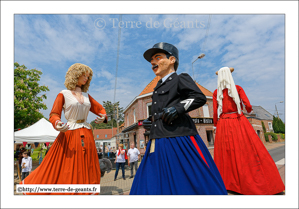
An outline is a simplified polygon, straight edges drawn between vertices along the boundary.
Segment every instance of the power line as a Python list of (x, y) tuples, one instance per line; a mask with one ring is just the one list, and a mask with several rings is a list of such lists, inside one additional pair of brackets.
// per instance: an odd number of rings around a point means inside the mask
[(204, 41), (202, 49), (202, 53), (206, 52), (205, 51), (205, 47), (209, 32), (210, 25), (211, 21), (212, 15), (209, 15), (208, 23), (207, 27)]
[[(116, 93), (117, 83), (117, 76), (118, 72), (119, 58), (120, 45), (121, 37), (121, 27), (119, 27), (118, 30), (118, 41), (117, 54), (116, 63), (115, 78), (114, 95), (113, 104), (115, 104)], [(115, 108), (113, 108), (113, 113), (111, 117), (112, 127), (112, 138), (113, 136), (113, 122), (112, 117), (115, 117), (115, 112)], [(122, 16), (120, 13), (119, 18), (120, 23), (122, 20)], [(117, 126), (118, 128), (118, 121), (117, 119), (116, 124), (117, 122)], [(117, 133), (118, 133), (118, 129), (117, 128)], [(116, 117), (118, 119), (118, 115)]]
[[(114, 100), (113, 100), (115, 104), (116, 93), (117, 81), (118, 66), (119, 64), (119, 53), (120, 49), (121, 33), (121, 27), (119, 27), (118, 30), (118, 40), (117, 55), (116, 64), (115, 79), (114, 95)], [(121, 23), (122, 19), (122, 15), (119, 15), (119, 20)]]

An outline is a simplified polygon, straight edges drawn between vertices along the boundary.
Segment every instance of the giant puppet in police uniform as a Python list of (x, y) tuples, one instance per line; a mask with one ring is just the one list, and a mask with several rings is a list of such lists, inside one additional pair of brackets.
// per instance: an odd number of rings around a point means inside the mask
[(145, 154), (136, 174), (130, 193), (134, 195), (189, 195), (223, 195), (227, 194), (224, 184), (217, 168), (207, 148), (202, 140), (199, 136), (193, 121), (187, 113), (202, 106), (206, 103), (206, 97), (201, 91), (189, 75), (185, 73), (179, 75), (176, 73), (179, 63), (179, 56), (178, 49), (174, 46), (170, 44), (161, 42), (156, 44), (144, 53), (144, 58), (152, 64), (152, 69), (154, 73), (162, 78), (158, 83), (153, 92), (152, 101), (151, 117), (146, 120), (151, 120), (152, 124), (150, 132), (150, 139)]

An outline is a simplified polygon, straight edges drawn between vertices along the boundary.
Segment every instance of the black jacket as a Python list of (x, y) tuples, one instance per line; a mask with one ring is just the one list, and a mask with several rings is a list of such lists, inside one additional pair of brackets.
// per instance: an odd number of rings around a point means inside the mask
[[(198, 134), (194, 123), (191, 118), (187, 113), (192, 110), (196, 109), (202, 106), (206, 103), (206, 97), (201, 91), (189, 75), (185, 73), (178, 75), (176, 73), (172, 73), (162, 84), (158, 82), (158, 83), (154, 90), (152, 97), (152, 102), (151, 115), (155, 117), (150, 130), (150, 139), (181, 136), (187, 136), (194, 135)], [(175, 107), (180, 117), (177, 118), (169, 125), (163, 122), (160, 116), (163, 108), (167, 107)]]

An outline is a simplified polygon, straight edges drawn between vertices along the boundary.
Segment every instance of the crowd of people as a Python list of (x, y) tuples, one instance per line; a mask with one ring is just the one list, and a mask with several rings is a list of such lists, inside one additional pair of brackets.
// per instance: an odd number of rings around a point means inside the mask
[(122, 176), (125, 181), (125, 165), (127, 160), (127, 162), (131, 172), (130, 178), (133, 178), (133, 171), (135, 167), (135, 173), (137, 172), (138, 166), (138, 161), (140, 161), (140, 151), (136, 148), (134, 143), (132, 142), (129, 149), (128, 148), (127, 143), (121, 144), (118, 145), (118, 149), (117, 150), (108, 143), (108, 144), (105, 148), (105, 152), (103, 152), (103, 145), (100, 145), (100, 147), (98, 150), (98, 157), (99, 159), (106, 158), (111, 159), (115, 159), (114, 161), (116, 170), (115, 175), (114, 181), (116, 181), (120, 167), (122, 171)]
[[(34, 150), (35, 149), (31, 146), (33, 145), (27, 145), (26, 147), (19, 145), (17, 145), (15, 155), (14, 153), (14, 157), (17, 167), (17, 175), (16, 180), (22, 180), (26, 178), (31, 172), (32, 168), (32, 159), (31, 155), (33, 154)], [(39, 151), (37, 157), (40, 165), (47, 152), (49, 151), (50, 147), (47, 148), (45, 154), (44, 152), (42, 146)]]
[[(130, 148), (126, 147), (127, 143), (119, 144), (117, 149), (109, 143), (105, 148), (105, 152), (103, 154), (103, 146), (102, 144), (98, 150), (98, 159), (106, 158), (111, 159), (115, 159), (114, 163), (115, 163), (116, 167), (115, 180), (116, 180), (118, 173), (120, 167), (122, 170), (122, 176), (125, 181), (125, 164), (127, 160), (127, 162), (131, 173), (130, 178), (133, 178), (134, 168), (136, 174), (138, 167), (138, 161), (140, 161), (140, 151), (136, 148), (134, 143), (130, 143)], [(18, 173), (17, 179), (23, 180), (31, 173), (32, 167), (32, 158), (30, 157), (33, 152), (31, 146), (27, 149), (23, 147), (18, 146), (16, 150), (15, 157), (17, 160), (17, 165), (20, 172), (20, 177)], [(38, 164), (40, 165), (43, 159), (49, 151), (50, 147), (49, 147), (44, 154), (43, 148), (41, 148), (37, 156)]]

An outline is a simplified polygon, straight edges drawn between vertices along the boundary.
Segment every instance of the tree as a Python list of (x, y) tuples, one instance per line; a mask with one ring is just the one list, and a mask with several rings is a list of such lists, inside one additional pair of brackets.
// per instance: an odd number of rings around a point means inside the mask
[(273, 123), (272, 121), (273, 125), (273, 129), (275, 133), (285, 133), (285, 125), (281, 119), (277, 117), (273, 116)]
[(34, 69), (29, 70), (23, 65), (20, 66), (17, 62), (14, 65), (14, 129), (21, 129), (29, 126), (33, 124), (45, 116), (38, 110), (42, 109), (46, 110), (47, 108), (43, 100), (47, 98), (45, 94), (38, 96), (41, 92), (49, 91), (48, 87), (44, 86), (40, 86), (38, 82), (42, 73), (41, 71)]
[(118, 121), (119, 125), (123, 123), (124, 120), (123, 107), (119, 107), (119, 102), (113, 103), (110, 101), (103, 101), (103, 107), (105, 108), (107, 116), (108, 116), (108, 122), (106, 125), (105, 123), (97, 124), (94, 121), (94, 120), (90, 123), (93, 127), (95, 129), (104, 129), (111, 128), (113, 122), (113, 127), (117, 127), (117, 122), (116, 124), (117, 116), (117, 106), (118, 108)]
[(266, 133), (266, 128), (263, 121), (261, 122), (262, 124), (263, 132)]

